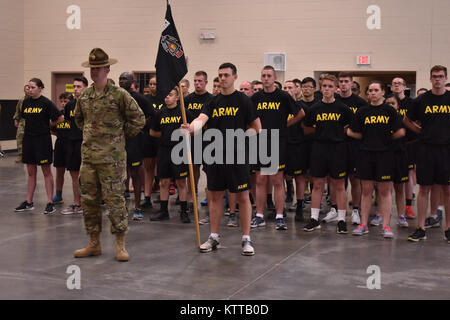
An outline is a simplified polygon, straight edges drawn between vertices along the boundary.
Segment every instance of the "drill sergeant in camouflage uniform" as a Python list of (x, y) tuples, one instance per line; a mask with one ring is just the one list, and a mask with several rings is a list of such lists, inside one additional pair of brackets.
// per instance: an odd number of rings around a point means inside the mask
[(21, 163), (22, 161), (22, 142), (24, 134), (25, 128), (25, 119), (22, 118), (21, 115), (23, 101), (27, 98), (28, 98), (28, 84), (24, 86), (24, 90), (25, 96), (20, 99), (19, 100), (16, 106), (16, 110), (14, 115), (13, 117), (14, 123), (17, 128), (16, 139), (18, 154), (18, 158), (14, 161), (17, 163)]
[(117, 59), (109, 59), (108, 55), (100, 48), (94, 48), (89, 55), (89, 61), (82, 64), (83, 67), (89, 67), (94, 85), (85, 90), (78, 100), (75, 110), (75, 121), (78, 127), (83, 131), (82, 156), (82, 165), (80, 171), (80, 181), (81, 201), (85, 226), (87, 232), (92, 239), (86, 247), (74, 252), (75, 257), (85, 257), (101, 254), (100, 235), (102, 228), (102, 218), (101, 201), (104, 200), (109, 211), (109, 218), (111, 222), (111, 232), (116, 235), (116, 257), (118, 261), (129, 261), (129, 256), (125, 248), (125, 235), (128, 230), (128, 213), (125, 205), (124, 190), (124, 183), (126, 175), (125, 135), (129, 137), (137, 135), (145, 125), (145, 117), (143, 112), (128, 92), (107, 82), (109, 66), (116, 63)]

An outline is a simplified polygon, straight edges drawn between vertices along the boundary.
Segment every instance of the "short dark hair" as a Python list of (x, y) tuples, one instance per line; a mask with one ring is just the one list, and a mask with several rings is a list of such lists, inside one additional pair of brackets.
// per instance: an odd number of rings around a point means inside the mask
[(386, 96), (385, 99), (386, 100), (390, 98), (395, 98), (397, 102), (398, 106), (400, 106), (400, 99), (398, 95), (396, 94), (390, 94)]
[(217, 77), (216, 76), (213, 80), (213, 82), (220, 82), (219, 78)]
[(312, 83), (315, 88), (316, 88), (316, 83), (315, 79), (314, 79), (311, 77), (306, 77), (301, 81), (301, 85), (303, 85), (307, 83)]
[(275, 81), (275, 85), (276, 85), (280, 88), (278, 89), (282, 89), (283, 88), (283, 84), (282, 86), (281, 82), (277, 81)]
[(80, 77), (76, 77), (75, 76), (74, 81), (78, 81), (83, 83), (87, 88), (88, 84), (88, 79), (87, 81), (86, 77), (82, 76)]
[(377, 80), (374, 80), (370, 81), (367, 87), (367, 92), (368, 91), (368, 87), (369, 89), (370, 85), (375, 84), (379, 84), (381, 88), (381, 89), (385, 91), (386, 90), (386, 86), (385, 85), (382, 81)]
[(265, 65), (262, 70), (272, 70), (275, 75), (275, 72), (276, 74), (275, 69), (273, 66), (269, 65)]
[(43, 82), (38, 78), (33, 78), (28, 81), (30, 82), (34, 82), (39, 88), (43, 89), (45, 88)]
[(195, 76), (203, 76), (205, 80), (207, 80), (207, 76), (208, 77), (206, 72), (204, 71), (197, 71), (195, 74)]
[(296, 85), (301, 86), (302, 82), (300, 79), (296, 78), (291, 81), (295, 84), (293, 85)]
[[(416, 93), (419, 93), (421, 91), (427, 91), (429, 90), (425, 88), (421, 88), (417, 90)], [(448, 85), (450, 84), (446, 84), (446, 88), (447, 86)]]
[(353, 80), (353, 75), (349, 72), (341, 72), (339, 73), (337, 78), (339, 79), (342, 78), (351, 78), (349, 79)]
[(360, 89), (360, 85), (357, 81), (353, 81), (353, 84), (356, 85), (357, 88)]
[(59, 99), (65, 99), (72, 100), (73, 97), (71, 93), (67, 92), (64, 92), (59, 95)]
[(262, 82), (258, 80), (254, 80), (251, 82), (253, 86), (256, 85), (262, 84)]
[(237, 69), (235, 65), (231, 63), (227, 62), (226, 63), (222, 63), (219, 67), (219, 70), (229, 68), (233, 69), (232, 70), (232, 74), (235, 75), (237, 74)]
[(430, 77), (432, 73), (432, 72), (443, 71), (444, 71), (446, 78), (447, 76), (447, 68), (444, 66), (440, 65), (436, 65), (432, 67), (430, 71)]
[(450, 87), (450, 83), (446, 83), (445, 86), (446, 87)]

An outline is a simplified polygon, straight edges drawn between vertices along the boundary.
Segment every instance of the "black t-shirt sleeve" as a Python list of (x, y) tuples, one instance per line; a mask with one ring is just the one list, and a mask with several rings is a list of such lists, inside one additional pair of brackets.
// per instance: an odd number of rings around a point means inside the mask
[(186, 119), (187, 123), (191, 123), (195, 118), (193, 114), (188, 110), (186, 108)]
[(343, 115), (344, 115), (343, 120), (344, 122), (343, 121), (344, 126), (349, 125), (351, 124), (353, 116), (353, 112), (348, 107), (344, 106), (343, 109)]
[(157, 112), (156, 111), (155, 115), (151, 121), (151, 129), (155, 131), (161, 131), (161, 124), (160, 126), (161, 118), (161, 110)]
[(362, 120), (363, 116), (364, 108), (359, 108), (354, 117), (350, 126), (350, 129), (355, 132), (361, 133), (362, 131)]
[(63, 113), (59, 111), (56, 106), (52, 101), (48, 100), (47, 99), (48, 113), (49, 117), (51, 120), (52, 121), (56, 121), (62, 114)]
[(288, 112), (289, 114), (293, 114), (295, 116), (301, 109), (300, 105), (296, 103), (294, 99), (293, 99), (291, 95), (287, 94), (287, 102), (286, 102), (288, 106)]
[(213, 110), (214, 99), (209, 99), (205, 104), (200, 112), (208, 116), (208, 117), (210, 120)]
[(413, 121), (420, 120), (416, 118), (419, 116), (418, 115), (417, 113), (419, 105), (419, 99), (414, 99), (407, 111), (407, 114), (406, 114), (409, 119)]
[(315, 123), (314, 117), (315, 111), (314, 113), (315, 107), (310, 107), (306, 112), (306, 114), (304, 120), (304, 125), (308, 127), (313, 127)]
[(403, 127), (403, 116), (402, 116), (395, 110), (393, 110), (392, 115), (392, 122), (391, 127), (392, 125), (392, 131), (395, 132), (401, 128)]
[(256, 109), (253, 102), (250, 98), (246, 98), (245, 101), (247, 110), (247, 114), (246, 125), (248, 125), (258, 118), (259, 117), (256, 111)]

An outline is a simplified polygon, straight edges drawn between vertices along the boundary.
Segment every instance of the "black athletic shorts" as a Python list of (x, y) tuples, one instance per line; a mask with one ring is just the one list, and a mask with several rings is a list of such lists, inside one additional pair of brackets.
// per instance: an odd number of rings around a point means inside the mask
[[(285, 139), (280, 139), (278, 145), (278, 162), (277, 171), (282, 171), (286, 169), (286, 160), (287, 144)], [(267, 163), (268, 164), (263, 164), (261, 160), (265, 160), (260, 158), (262, 157), (261, 156), (259, 148), (259, 140), (258, 143), (258, 163), (251, 168), (256, 171), (261, 171), (261, 168), (270, 168), (271, 166), (271, 162)], [(267, 144), (267, 148), (265, 154), (270, 160), (271, 161), (273, 156), (271, 150), (271, 144), (270, 139)], [(267, 161), (266, 159), (265, 162)]]
[(406, 144), (406, 148), (408, 163), (408, 169), (410, 170), (414, 169), (414, 165), (416, 164), (417, 154), (417, 142), (412, 142), (414, 143), (408, 143)]
[(68, 139), (58, 137), (55, 142), (54, 152), (53, 154), (54, 158), (53, 159), (53, 163), (54, 167), (59, 168), (65, 168), (66, 166), (66, 161), (67, 147)]
[(394, 151), (386, 151), (382, 152), (378, 151), (369, 151), (361, 150), (358, 157), (357, 173), (357, 177), (362, 180), (369, 180), (379, 182), (386, 182), (393, 181), (395, 164), (394, 166)]
[(143, 157), (144, 159), (144, 154), (142, 146), (143, 144), (143, 133), (142, 135), (141, 133), (136, 136), (131, 138), (126, 138), (125, 148), (127, 156), (127, 166), (130, 167), (139, 167), (142, 163)]
[(209, 164), (205, 171), (207, 175), (207, 187), (209, 191), (223, 191), (227, 189), (233, 193), (237, 193), (251, 189), (250, 183), (249, 166), (250, 165), (244, 164), (229, 165), (225, 164)]
[[(285, 174), (291, 176), (295, 176), (302, 175), (306, 174), (307, 168), (305, 168), (305, 163), (301, 159), (303, 155), (303, 144), (287, 144), (286, 163), (286, 167)], [(309, 158), (309, 153), (308, 156)]]
[(393, 182), (396, 184), (404, 183), (408, 181), (409, 179), (408, 159), (406, 151), (395, 151), (394, 154), (394, 165)]
[(347, 142), (335, 143), (325, 143), (314, 141), (312, 147), (310, 162), (310, 176), (317, 178), (323, 178), (328, 175), (334, 179), (346, 178), (348, 166), (347, 159)]
[(420, 185), (429, 186), (434, 184), (445, 185), (450, 185), (450, 145), (432, 145), (417, 143), (417, 152), (416, 167), (417, 183)]
[(144, 134), (142, 139), (143, 153), (143, 157), (146, 158), (155, 158), (157, 155), (159, 144), (159, 138), (152, 137), (148, 134)]
[(347, 154), (348, 160), (348, 170), (349, 174), (356, 174), (356, 170), (358, 161), (359, 152), (360, 144), (361, 144), (360, 140), (355, 139), (351, 139), (353, 140), (347, 141), (348, 156)]
[(47, 135), (33, 136), (24, 135), (22, 144), (23, 146), (22, 158), (22, 162), (26, 164), (41, 165), (46, 165), (51, 164), (53, 160), (52, 140), (50, 134)]
[(157, 159), (157, 176), (161, 179), (165, 179), (169, 178), (178, 180), (179, 179), (184, 179), (188, 177), (188, 164), (181, 164), (177, 165), (172, 162), (171, 157), (172, 148), (167, 147), (163, 146), (159, 146), (158, 150)]
[(67, 139), (66, 144), (66, 159), (65, 164), (66, 162), (66, 169), (69, 171), (80, 171), (81, 163), (81, 149), (82, 141), (81, 139), (77, 140), (73, 140)]

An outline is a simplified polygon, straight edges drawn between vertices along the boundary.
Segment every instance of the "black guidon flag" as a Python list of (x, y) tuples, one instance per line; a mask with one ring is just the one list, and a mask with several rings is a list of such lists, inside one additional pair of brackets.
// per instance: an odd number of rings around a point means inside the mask
[(157, 92), (157, 96), (164, 99), (173, 88), (179, 84), (180, 80), (187, 74), (187, 66), (183, 48), (176, 29), (172, 16), (170, 4), (170, 0), (167, 3), (164, 27), (159, 43), (158, 53), (155, 66), (156, 68)]

